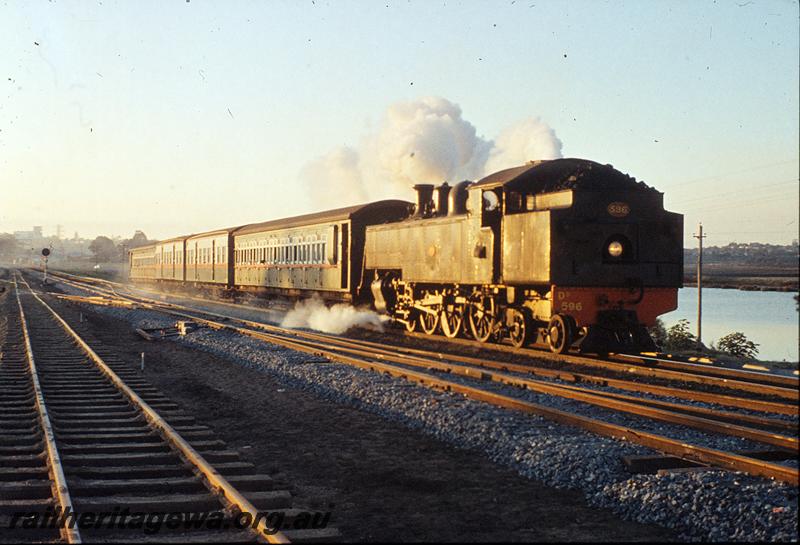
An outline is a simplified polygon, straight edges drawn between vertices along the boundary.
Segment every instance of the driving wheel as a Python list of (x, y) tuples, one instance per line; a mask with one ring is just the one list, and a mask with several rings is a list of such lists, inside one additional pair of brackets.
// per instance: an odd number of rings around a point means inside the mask
[(431, 335), (435, 332), (439, 322), (439, 312), (420, 312), (419, 317), (419, 322), (423, 330), (426, 334)]
[(469, 304), (468, 313), (470, 327), (473, 337), (480, 342), (487, 342), (492, 335), (495, 326), (494, 307), (494, 303), (493, 298), (481, 295), (475, 299)]
[(548, 344), (552, 352), (562, 354), (568, 351), (569, 348), (574, 340), (574, 330), (571, 318), (556, 313), (551, 319), (548, 326)]
[(441, 327), (445, 336), (449, 338), (455, 338), (460, 333), (463, 322), (463, 307), (459, 305), (445, 305), (441, 314)]

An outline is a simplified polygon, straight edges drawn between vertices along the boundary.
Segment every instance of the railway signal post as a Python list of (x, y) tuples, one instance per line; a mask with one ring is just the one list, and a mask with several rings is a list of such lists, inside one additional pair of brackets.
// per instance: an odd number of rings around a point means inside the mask
[(44, 266), (43, 267), (44, 271), (44, 275), (43, 282), (45, 285), (47, 282), (47, 268), (48, 256), (49, 256), (51, 252), (49, 248), (43, 248), (41, 252), (43, 259)]

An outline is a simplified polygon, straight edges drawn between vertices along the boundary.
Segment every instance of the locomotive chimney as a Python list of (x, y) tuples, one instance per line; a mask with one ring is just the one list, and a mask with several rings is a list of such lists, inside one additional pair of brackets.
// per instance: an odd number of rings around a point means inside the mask
[(437, 216), (446, 216), (448, 212), (448, 199), (451, 188), (447, 182), (445, 182), (437, 188), (437, 207), (436, 212)]
[(421, 218), (428, 216), (433, 206), (433, 194), (434, 186), (431, 184), (418, 184), (413, 186), (414, 189), (417, 193), (417, 201), (415, 217)]
[(466, 204), (468, 196), (467, 189), (471, 184), (471, 181), (466, 180), (454, 185), (449, 194), (449, 200), (448, 215), (452, 216), (466, 213)]

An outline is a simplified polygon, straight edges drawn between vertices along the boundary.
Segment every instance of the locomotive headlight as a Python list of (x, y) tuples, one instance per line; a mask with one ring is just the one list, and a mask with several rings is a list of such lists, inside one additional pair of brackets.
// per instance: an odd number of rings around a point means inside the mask
[(618, 241), (612, 241), (608, 246), (607, 251), (610, 256), (616, 258), (620, 257), (623, 253), (623, 244)]

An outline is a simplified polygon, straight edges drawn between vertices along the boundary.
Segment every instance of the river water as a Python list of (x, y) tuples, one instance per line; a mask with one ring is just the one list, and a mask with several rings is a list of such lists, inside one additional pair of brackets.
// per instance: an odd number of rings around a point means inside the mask
[[(744, 333), (749, 340), (759, 344), (758, 358), (764, 360), (775, 360), (798, 361), (798, 313), (793, 292), (744, 291), (732, 289), (704, 288), (703, 293), (703, 308), (702, 341), (708, 346), (726, 334), (738, 331)], [(667, 329), (682, 319), (688, 319), (691, 324), (691, 331), (696, 334), (697, 310), (697, 289), (688, 287), (679, 290), (678, 309), (661, 317)]]

